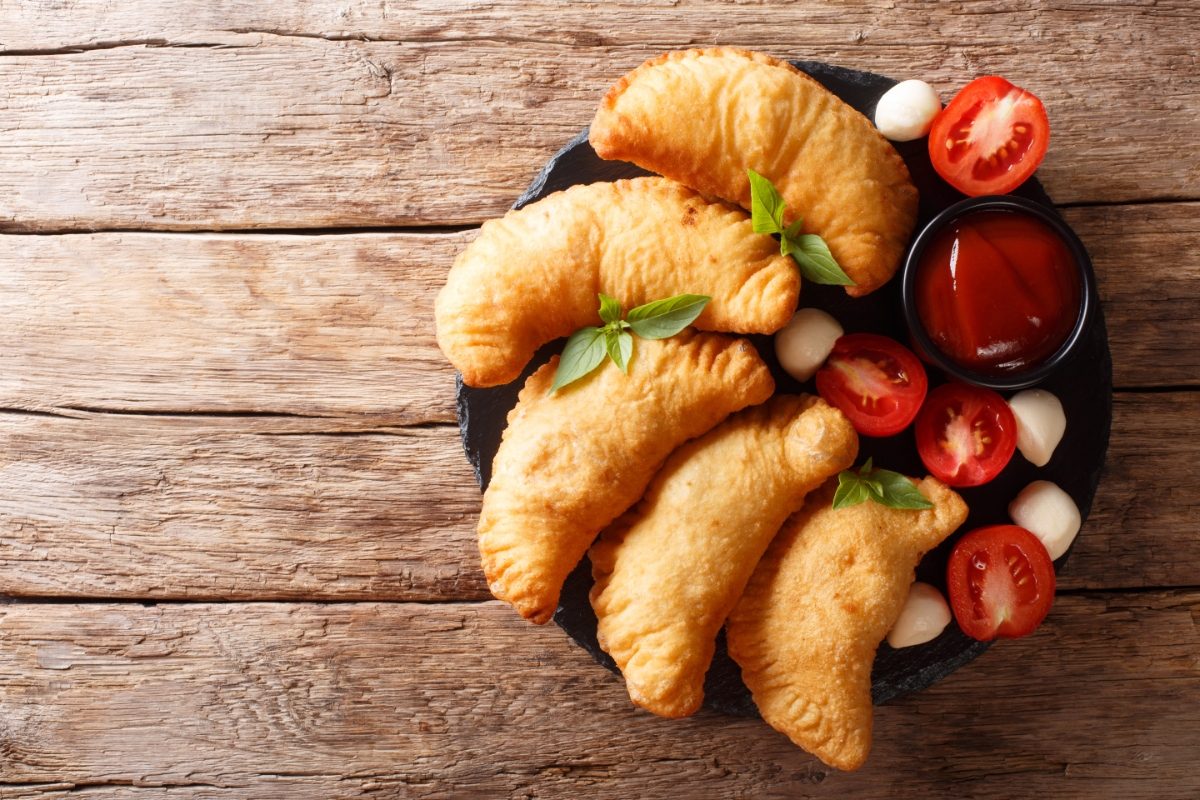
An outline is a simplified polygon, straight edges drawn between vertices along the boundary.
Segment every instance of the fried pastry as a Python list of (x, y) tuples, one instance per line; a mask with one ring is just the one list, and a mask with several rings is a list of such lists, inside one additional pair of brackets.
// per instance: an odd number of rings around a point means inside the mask
[(514, 380), (540, 345), (597, 322), (597, 293), (612, 295), (627, 308), (683, 293), (706, 295), (713, 298), (694, 324), (698, 329), (743, 333), (771, 333), (785, 325), (798, 304), (799, 272), (771, 238), (754, 232), (748, 215), (737, 207), (705, 198), (674, 181), (652, 177), (571, 187), (483, 225), (479, 236), (457, 258), (436, 300), (435, 311), (438, 344), (469, 386), (494, 386)]
[(703, 193), (750, 207), (750, 188), (746, 173), (748, 167), (771, 179), (787, 203), (788, 220), (803, 216), (805, 231), (822, 236), (844, 271), (857, 283), (846, 290), (853, 296), (865, 295), (888, 281), (897, 270), (916, 220), (918, 195), (902, 159), (871, 122), (815, 81), (787, 63), (762, 54), (728, 47), (672, 52), (649, 61), (620, 79), (606, 94), (590, 128), (589, 142), (602, 158), (628, 161), (683, 183)]
[(602, 534), (590, 552), (595, 581), (590, 598), (597, 615), (599, 642), (623, 671), (632, 702), (662, 716), (677, 717), (694, 713), (702, 703), (704, 678), (715, 649), (715, 638), (768, 544), (787, 517), (801, 507), (805, 494), (854, 461), (858, 443), (854, 429), (841, 413), (816, 397), (779, 395), (764, 405), (744, 411), (672, 454), (637, 507)]
[(765, 721), (827, 764), (848, 771), (863, 765), (870, 747), (872, 727), (871, 670), (877, 648), (901, 612), (921, 556), (955, 531), (967, 517), (968, 507), (958, 495), (931, 477), (917, 485), (934, 508), (921, 511), (894, 509), (870, 501), (835, 511), (831, 505), (837, 482), (833, 480), (809, 496), (802, 511), (789, 520), (763, 557), (727, 624), (728, 647)]
[(636, 502), (664, 459), (680, 444), (709, 430), (732, 412), (767, 399), (775, 389), (772, 377), (754, 347), (747, 340), (687, 330), (668, 340), (637, 340), (628, 376), (610, 361), (586, 377), (549, 395), (557, 357), (533, 374), (522, 389), (494, 460), (491, 481), (485, 493), (478, 530), (483, 569), (493, 595), (515, 607), (525, 617), (542, 624), (551, 618), (564, 580), (604, 527)]

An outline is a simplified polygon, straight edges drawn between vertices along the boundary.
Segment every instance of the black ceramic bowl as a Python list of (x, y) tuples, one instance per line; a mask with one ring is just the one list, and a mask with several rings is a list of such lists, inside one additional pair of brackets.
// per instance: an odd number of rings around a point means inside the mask
[[(1083, 340), (1098, 300), (1095, 295), (1095, 280), (1090, 259), (1082, 243), (1071, 229), (1051, 207), (1016, 195), (970, 197), (951, 205), (932, 219), (915, 238), (906, 256), (901, 279), (902, 305), (907, 326), (915, 344), (925, 357), (948, 374), (965, 382), (998, 390), (1018, 390), (1038, 384), (1071, 360), (1078, 345)], [(999, 375), (982, 374), (966, 368), (952, 359), (936, 346), (926, 331), (917, 312), (914, 286), (921, 257), (926, 247), (947, 224), (966, 215), (985, 210), (1004, 210), (1027, 214), (1045, 223), (1063, 240), (1073, 257), (1080, 281), (1080, 306), (1075, 326), (1059, 348), (1045, 360), (1022, 371)]]

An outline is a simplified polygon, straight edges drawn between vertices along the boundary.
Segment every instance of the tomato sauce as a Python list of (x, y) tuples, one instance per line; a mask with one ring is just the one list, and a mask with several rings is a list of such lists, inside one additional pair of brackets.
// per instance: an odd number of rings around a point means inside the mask
[(961, 366), (981, 374), (997, 376), (1024, 371), (1043, 362), (1059, 349), (1076, 325), (1081, 308), (1081, 280), (1070, 248), (1050, 226), (1028, 213), (991, 209), (971, 212), (947, 224), (922, 252), (915, 281), (916, 310), (925, 330), (936, 347)]

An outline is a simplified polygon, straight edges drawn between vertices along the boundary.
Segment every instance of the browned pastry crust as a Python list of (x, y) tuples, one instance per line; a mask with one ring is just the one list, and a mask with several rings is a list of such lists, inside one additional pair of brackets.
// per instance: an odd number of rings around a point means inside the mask
[(678, 445), (709, 430), (730, 413), (768, 399), (775, 387), (768, 369), (752, 345), (743, 339), (688, 330), (668, 340), (638, 340), (627, 376), (610, 361), (576, 383), (548, 395), (558, 357), (534, 373), (526, 383), (511, 414), (494, 462), (491, 482), (485, 494), (478, 529), (482, 565), (492, 593), (535, 622), (545, 623), (555, 611), (562, 583), (600, 531), (638, 499), (662, 462)]
[(772, 537), (789, 515), (800, 508), (806, 493), (852, 463), (859, 444), (854, 430), (843, 414), (816, 397), (779, 395), (763, 405), (736, 414), (700, 438), (673, 453), (636, 508), (604, 532), (590, 551), (595, 583), (590, 597), (598, 619), (598, 640), (622, 670), (632, 702), (662, 716), (677, 717), (694, 713), (702, 702), (704, 678), (713, 655), (716, 636)]
[(729, 47), (671, 52), (649, 61), (621, 78), (606, 94), (592, 124), (589, 140), (600, 157), (629, 161), (713, 196), (751, 207), (747, 167), (771, 179), (787, 202), (789, 218), (804, 217), (804, 230), (821, 235), (844, 270), (858, 285), (846, 288), (852, 296), (865, 295), (887, 282), (897, 270), (916, 220), (918, 196), (902, 158), (871, 122), (815, 81), (785, 62), (760, 53)]
[(931, 477), (917, 485), (935, 508), (921, 511), (892, 509), (870, 501), (834, 511), (831, 504), (837, 483), (834, 479), (808, 497), (802, 510), (787, 522), (762, 559), (727, 623), (729, 652), (742, 668), (742, 675), (765, 721), (829, 765), (846, 771), (859, 768), (869, 753), (872, 731), (871, 670), (877, 648), (901, 612), (921, 556), (947, 538), (966, 519), (968, 508), (957, 494)]
[(540, 345), (599, 322), (597, 293), (614, 296), (626, 309), (681, 293), (708, 295), (712, 300), (694, 324), (698, 329), (743, 333), (771, 333), (785, 325), (798, 304), (799, 272), (771, 238), (754, 232), (748, 215), (741, 208), (703, 197), (679, 183), (655, 177), (571, 187), (483, 225), (479, 236), (456, 259), (435, 304), (438, 345), (470, 386), (494, 386), (514, 380)]

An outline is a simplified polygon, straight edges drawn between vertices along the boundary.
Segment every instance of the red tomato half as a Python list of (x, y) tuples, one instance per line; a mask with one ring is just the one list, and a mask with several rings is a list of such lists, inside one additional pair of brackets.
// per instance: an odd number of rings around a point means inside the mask
[(954, 615), (963, 632), (977, 640), (988, 641), (997, 637), (1014, 638), (1028, 634), (1043, 621), (1054, 601), (1055, 577), (1052, 562), (1044, 545), (1026, 529), (1013, 525), (995, 525), (974, 530), (962, 538), (951, 553), (947, 573), (947, 586)]
[(1044, 158), (1049, 140), (1049, 123), (1043, 104), (1036, 96), (997, 76), (984, 76), (976, 79), (963, 88), (933, 122), (928, 141), (929, 151), (934, 168), (943, 179), (966, 195), (1005, 194), (1016, 188), (1031, 176)]
[(816, 386), (821, 397), (844, 413), (856, 430), (862, 435), (879, 437), (897, 434), (910, 424), (917, 414), (927, 392), (927, 379), (923, 366), (913, 353), (892, 339), (874, 334), (850, 334), (839, 338), (826, 362), (816, 374)]
[(918, 452), (923, 462), (933, 475), (950, 486), (967, 487), (985, 484), (998, 475), (1009, 462), (1015, 450), (1017, 435), (1016, 420), (1010, 408), (1001, 396), (992, 390), (960, 383), (948, 383), (931, 391), (917, 419), (915, 430)]

